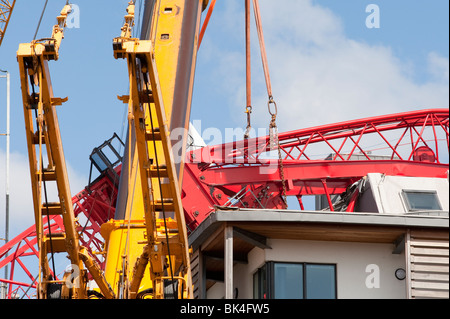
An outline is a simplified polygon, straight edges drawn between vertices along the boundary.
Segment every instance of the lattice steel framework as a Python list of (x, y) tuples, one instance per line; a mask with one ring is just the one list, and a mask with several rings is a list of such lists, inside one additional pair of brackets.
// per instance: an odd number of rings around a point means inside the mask
[[(286, 204), (281, 198), (282, 184), (281, 166), (283, 169), (287, 196), (297, 196), (302, 209), (302, 195), (326, 195), (332, 211), (330, 195), (344, 193), (351, 186), (369, 173), (378, 172), (388, 175), (447, 178), (449, 151), (449, 109), (428, 109), (362, 119), (280, 133), (279, 142), (282, 167), (278, 159), (278, 150), (269, 149), (269, 136), (210, 146), (188, 153), (190, 163), (186, 164), (186, 172), (184, 180), (185, 189), (183, 201), (188, 227), (194, 229), (217, 206), (229, 206), (263, 208), (286, 208)], [(357, 195), (355, 193), (346, 209), (352, 212)]]
[(0, 0), (0, 47), (1, 45), (7, 28), (11, 17), (12, 11), (13, 11), (16, 0), (11, 1), (9, 0)]

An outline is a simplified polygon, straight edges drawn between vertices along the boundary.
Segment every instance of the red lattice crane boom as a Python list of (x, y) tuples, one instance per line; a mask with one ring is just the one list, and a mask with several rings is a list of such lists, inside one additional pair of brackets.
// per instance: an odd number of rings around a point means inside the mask
[(12, 12), (14, 8), (16, 0), (11, 1), (9, 0), (0, 0), (0, 47), (1, 45), (7, 28), (11, 17)]
[[(376, 172), (390, 175), (446, 178), (448, 172), (449, 126), (449, 109), (429, 109), (355, 120), (292, 131), (278, 134), (282, 166), (277, 155), (270, 157), (269, 136), (210, 146), (191, 152), (188, 156), (184, 188), (191, 190), (197, 188), (198, 192), (184, 192), (183, 204), (188, 226), (193, 230), (217, 206), (233, 206), (253, 208), (287, 208), (282, 198), (282, 176), (280, 169), (284, 171), (287, 196), (297, 196), (302, 208), (302, 195), (326, 195), (330, 205), (330, 195), (343, 193), (353, 184), (369, 173)], [(349, 205), (353, 210), (354, 202)]]

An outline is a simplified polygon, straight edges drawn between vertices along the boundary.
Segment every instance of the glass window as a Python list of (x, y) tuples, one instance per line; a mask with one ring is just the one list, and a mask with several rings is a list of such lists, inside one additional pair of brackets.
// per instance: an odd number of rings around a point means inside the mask
[(403, 195), (409, 211), (426, 210), (442, 210), (436, 191), (421, 191), (407, 190), (403, 190)]
[(100, 157), (99, 153), (96, 152), (91, 155), (92, 160), (95, 162), (96, 166), (99, 170), (101, 172), (102, 172), (108, 168), (107, 164), (104, 161), (102, 157)]
[(254, 274), (253, 279), (253, 294), (255, 299), (267, 299), (269, 298), (268, 293), (268, 286), (267, 281), (268, 277), (266, 269), (267, 269), (267, 265), (264, 265), (262, 268), (258, 269), (258, 271)]
[(306, 264), (306, 295), (308, 299), (336, 299), (335, 270), (335, 265), (322, 265)]
[(277, 299), (303, 299), (303, 264), (278, 263), (274, 263), (274, 297)]
[(261, 268), (255, 273), (253, 278), (254, 298), (297, 299), (336, 299), (336, 265), (330, 264), (291, 263), (269, 262)]

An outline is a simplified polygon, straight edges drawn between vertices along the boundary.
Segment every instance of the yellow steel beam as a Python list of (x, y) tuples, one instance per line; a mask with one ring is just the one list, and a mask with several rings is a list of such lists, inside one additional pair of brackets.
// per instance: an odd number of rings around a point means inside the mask
[[(70, 263), (80, 270), (73, 273), (78, 275), (74, 279), (76, 283), (71, 288), (71, 296), (74, 300), (87, 298), (87, 278), (83, 263), (94, 272), (93, 276), (105, 297), (111, 298), (113, 294), (102, 274), (87, 254), (86, 250), (79, 245), (79, 236), (77, 231), (68, 176), (56, 110), (57, 106), (68, 100), (54, 97), (48, 64), (48, 60), (57, 60), (64, 29), (66, 19), (71, 10), (71, 6), (66, 4), (57, 19), (58, 23), (54, 26), (51, 38), (20, 44), (17, 53), (17, 58), (19, 66), (29, 163), (33, 198), (37, 240), (39, 252), (39, 263), (38, 298), (43, 299), (47, 298), (48, 286), (55, 282), (47, 255), (51, 253), (67, 252)], [(43, 234), (45, 216), (57, 214), (62, 216), (64, 227), (64, 233), (53, 233)], [(46, 182), (56, 182), (59, 199), (59, 203), (49, 203), (46, 193)], [(61, 295), (68, 296), (66, 286)]]
[(135, 8), (130, 1), (121, 36), (113, 40), (114, 58), (126, 58), (130, 85), (129, 95), (119, 98), (129, 105), (129, 129), (127, 169), (129, 174), (122, 177), (128, 186), (128, 196), (122, 220), (111, 221), (103, 226), (102, 233), (106, 236), (107, 248), (105, 275), (117, 293), (124, 298), (135, 298), (145, 292), (155, 298), (164, 298), (164, 279), (172, 279), (180, 284), (179, 297), (192, 298), (192, 287), (187, 232), (181, 201), (179, 174), (182, 174), (179, 159), (175, 160), (170, 139), (171, 128), (182, 128), (187, 132), (192, 92), (193, 75), (195, 67), (197, 39), (201, 10), (206, 1), (166, 0), (158, 0), (154, 2), (151, 29), (144, 32), (149, 35), (148, 39), (140, 40), (131, 38), (129, 29), (134, 23), (128, 18)]
[[(30, 170), (38, 244), (41, 253), (40, 261), (39, 298), (45, 298), (47, 282), (51, 276), (47, 258), (51, 245), (45, 244), (51, 237), (43, 234), (43, 219), (45, 215), (57, 213), (62, 215), (64, 223), (66, 249), (71, 263), (76, 265), (79, 269), (83, 269), (78, 253), (79, 248), (78, 235), (75, 228), (75, 221), (67, 172), (60, 134), (48, 65), (48, 61), (44, 57), (42, 48), (46, 44), (38, 43), (20, 44), (17, 55), (21, 77), (21, 83), (29, 159)], [(52, 171), (56, 179), (60, 203), (48, 205), (45, 201), (45, 175), (44, 170)], [(78, 289), (76, 295), (81, 298), (85, 297), (83, 289)], [(35, 93), (30, 94), (29, 89), (32, 84)], [(29, 82), (30, 77), (35, 79), (34, 83)], [(38, 136), (38, 144), (36, 144), (35, 136)], [(48, 160), (43, 160), (46, 153)]]

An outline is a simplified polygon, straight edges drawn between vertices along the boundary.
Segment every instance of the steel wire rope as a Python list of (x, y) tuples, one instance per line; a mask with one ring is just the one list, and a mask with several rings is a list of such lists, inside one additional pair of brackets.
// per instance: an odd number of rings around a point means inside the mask
[[(132, 191), (131, 196), (130, 208), (127, 221), (127, 234), (125, 239), (124, 252), (124, 256), (128, 256), (130, 252), (130, 244), (129, 237), (130, 239), (131, 219), (131, 212), (134, 202), (134, 196), (136, 185), (137, 174), (134, 175), (134, 180), (132, 183), (133, 187)], [(131, 174), (132, 160), (131, 162), (132, 157), (131, 152), (131, 143), (129, 143), (128, 148), (129, 146), (128, 155), (128, 159), (129, 169), (128, 167), (129, 174)], [(125, 284), (124, 280), (125, 276), (122, 276), (121, 281), (121, 289), (124, 289), (124, 284)], [(125, 266), (126, 260), (124, 257), (123, 261), (122, 266), (123, 273), (125, 274)], [(131, 135), (131, 127), (129, 124), (129, 131), (128, 133), (130, 137)], [(127, 286), (127, 289), (129, 289), (129, 286)]]
[[(41, 174), (41, 181), (43, 186), (44, 192), (45, 206), (48, 216), (50, 216), (49, 211), (48, 204), (48, 200), (45, 179), (43, 173), (43, 162), (42, 151), (39, 157)], [(49, 236), (50, 240), (51, 260), (52, 261), (53, 275), (56, 276), (56, 269), (54, 261), (54, 256), (53, 243), (51, 229), (50, 218), (47, 218)], [(39, 144), (41, 145), (41, 128), (38, 119), (39, 119), (38, 108), (34, 106), (34, 111), (37, 124), (37, 134), (39, 138)], [(32, 91), (32, 95), (35, 96), (36, 94), (33, 76), (30, 75), (30, 79)], [(36, 58), (38, 69), (40, 66), (40, 60)], [(40, 235), (43, 236), (44, 234)]]
[(24, 299), (25, 295), (26, 297), (28, 292), (29, 291), (37, 280), (37, 279), (39, 275), (35, 276), (32, 282), (27, 288), (27, 290), (24, 290), (24, 293), (20, 299)]
[[(19, 299), (24, 299), (25, 295), (26, 297), (28, 292), (31, 288), (33, 288), (34, 283), (36, 282), (39, 276), (39, 274), (33, 277), (30, 272), (29, 276), (31, 276), (30, 280), (32, 277), (33, 279), (33, 280), (31, 284), (27, 286), (27, 289), (25, 290), (21, 289), (24, 291), (24, 295), (21, 295), (23, 296)], [(52, 259), (52, 256), (51, 257)]]
[[(165, 234), (169, 259), (169, 263), (171, 279), (172, 283), (172, 289), (174, 289), (173, 296), (174, 300), (178, 294), (173, 287), (174, 283), (174, 276), (170, 250), (170, 245), (169, 241), (167, 224), (166, 219), (166, 214), (164, 204), (164, 200), (162, 190), (161, 176), (158, 157), (157, 153), (156, 142), (154, 132), (153, 118), (152, 114), (149, 103), (149, 114), (152, 132), (153, 140), (153, 145), (155, 157), (157, 172), (159, 187), (159, 191), (161, 200), (161, 204), (163, 215)], [(143, 72), (143, 77), (146, 90), (150, 101), (151, 99), (150, 92), (148, 82), (149, 82), (147, 74)], [(143, 108), (143, 109), (145, 113), (145, 108)], [(178, 285), (177, 288), (178, 290)]]
[[(133, 2), (138, 9), (138, 13), (137, 18), (138, 16), (137, 23), (138, 27), (139, 25), (139, 31), (138, 29), (133, 27), (133, 35), (136, 39), (138, 33), (141, 33), (141, 21), (143, 13), (143, 6), (145, 1), (141, 0), (134, 0)], [(135, 3), (138, 2), (138, 4)]]
[[(125, 106), (124, 108), (122, 121), (122, 125), (120, 135), (121, 142), (122, 141), (124, 140), (125, 130), (125, 125), (126, 127), (128, 121), (127, 120), (128, 106)], [(120, 177), (118, 175), (114, 174), (114, 180), (113, 184), (115, 185), (118, 178), (120, 181)], [(111, 205), (108, 210), (107, 219), (108, 220), (110, 220), (111, 214)], [(119, 143), (119, 147), (118, 152), (120, 156), (122, 149), (123, 146), (122, 143)], [(110, 196), (110, 203), (112, 203), (112, 201), (114, 194), (114, 190), (113, 190)], [(122, 159), (123, 157), (126, 154), (122, 154)], [(132, 138), (130, 134), (128, 138)], [(122, 160), (122, 165), (123, 165), (123, 161)], [(123, 166), (122, 167), (122, 172), (123, 170)], [(130, 143), (130, 141), (127, 142)]]
[[(288, 205), (286, 191), (286, 184), (284, 170), (283, 161), (281, 153), (281, 147), (278, 136), (278, 129), (276, 123), (277, 111), (278, 113), (277, 105), (273, 98), (272, 88), (271, 83), (269, 70), (264, 38), (260, 12), (258, 0), (253, 0), (253, 5), (255, 20), (256, 28), (258, 36), (262, 63), (266, 85), (268, 97), (268, 111), (271, 116), (271, 120), (269, 126), (269, 135), (270, 141), (269, 146), (271, 149), (277, 147), (278, 155), (278, 163), (282, 185), (282, 197), (287, 209)], [(249, 9), (246, 8), (246, 21), (249, 19), (247, 18)], [(272, 103), (274, 107), (274, 111), (272, 111), (270, 106)]]
[(35, 31), (34, 38), (33, 36), (33, 41), (35, 40), (40, 27), (40, 25), (42, 21), (45, 11), (47, 6), (48, 0), (46, 0), (42, 11), (41, 14), (37, 27)]
[[(53, 274), (55, 278), (53, 279), (56, 279), (56, 269), (54, 261), (54, 256), (53, 241), (51, 229), (50, 218), (48, 218), (48, 229), (50, 241), (51, 258), (52, 262)], [(46, 211), (47, 211), (47, 215), (50, 216), (49, 211), (49, 207), (47, 193), (45, 178), (44, 177), (42, 181), (43, 183), (44, 195)], [(41, 157), (41, 168), (43, 171), (43, 166), (42, 159)], [(44, 176), (43, 173), (42, 176)]]
[[(250, 20), (251, 10), (250, 5), (250, 0), (245, 0), (245, 35), (246, 41), (245, 39), (246, 59), (246, 107), (245, 112), (247, 115), (247, 125), (246, 130), (244, 134), (244, 139), (248, 139), (250, 135), (251, 125), (252, 102), (251, 99), (251, 53)], [(248, 158), (248, 153), (243, 155)]]

